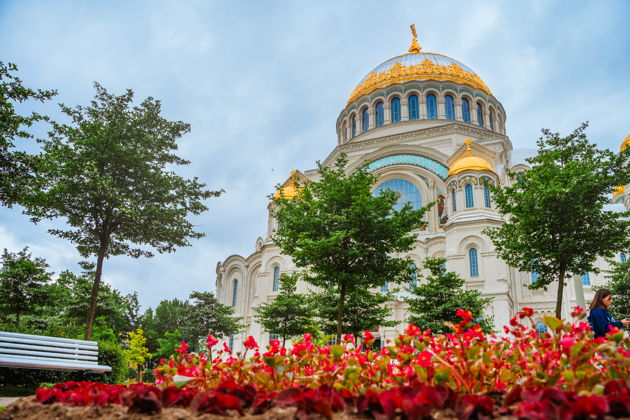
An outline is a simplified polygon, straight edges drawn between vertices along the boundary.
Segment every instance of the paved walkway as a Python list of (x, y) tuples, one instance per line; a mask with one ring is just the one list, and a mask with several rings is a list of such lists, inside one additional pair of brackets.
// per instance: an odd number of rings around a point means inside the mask
[(14, 401), (20, 398), (21, 397), (0, 397), (0, 406), (6, 406), (10, 404)]

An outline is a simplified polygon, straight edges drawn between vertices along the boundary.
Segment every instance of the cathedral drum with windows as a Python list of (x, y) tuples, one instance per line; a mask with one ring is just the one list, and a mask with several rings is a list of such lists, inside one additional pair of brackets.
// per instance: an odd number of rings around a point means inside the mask
[[(426, 223), (415, 232), (417, 238), (413, 250), (407, 254), (419, 268), (425, 256), (446, 258), (446, 269), (457, 273), (466, 280), (465, 288), (479, 290), (484, 297), (493, 297), (485, 313), (494, 317), (495, 329), (508, 324), (511, 317), (523, 306), (535, 308), (537, 317), (554, 313), (556, 290), (530, 290), (526, 286), (536, 279), (536, 273), (523, 273), (509, 266), (497, 256), (491, 241), (483, 232), (485, 228), (499, 225), (503, 220), (493, 205), (489, 185), (503, 185), (509, 181), (505, 170), (527, 170), (521, 153), (514, 149), (505, 131), (506, 114), (504, 108), (481, 78), (468, 66), (442, 54), (423, 52), (414, 36), (408, 53), (392, 58), (375, 67), (355, 88), (337, 120), (337, 145), (323, 163), (329, 166), (342, 151), (349, 157), (349, 172), (365, 164), (379, 178), (374, 190), (391, 189), (401, 193), (399, 204), (409, 202), (416, 208), (434, 201), (438, 202), (426, 215)], [(255, 320), (255, 309), (262, 303), (273, 299), (279, 292), (278, 275), (295, 271), (296, 267), (288, 256), (282, 254), (271, 238), (276, 222), (270, 215), (266, 235), (257, 239), (254, 253), (246, 257), (233, 255), (218, 263), (216, 269), (216, 287), (218, 298), (242, 317), (246, 328), (239, 336), (229, 338), (236, 351), (240, 350), (245, 337), (251, 335), (263, 344), (271, 338)], [(383, 341), (398, 335), (406, 325), (407, 309), (403, 300), (391, 301), (394, 320), (401, 322), (394, 328), (379, 328), (372, 333)], [(318, 173), (314, 170), (294, 171), (282, 186), (285, 197), (291, 198), (296, 192), (292, 180), (296, 177), (301, 180), (315, 179)], [(582, 278), (587, 301), (593, 296), (591, 286), (605, 282), (602, 276), (585, 273)], [(575, 289), (567, 286), (562, 317), (569, 317), (569, 308), (577, 303)], [(620, 186), (613, 200), (630, 208), (629, 186)], [(310, 286), (299, 282), (298, 291), (307, 292)], [(630, 146), (630, 136), (623, 141), (622, 148)]]

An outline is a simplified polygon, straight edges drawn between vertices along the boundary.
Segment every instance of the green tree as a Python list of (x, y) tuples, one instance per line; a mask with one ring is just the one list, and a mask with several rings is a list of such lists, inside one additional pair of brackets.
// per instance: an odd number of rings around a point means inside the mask
[(175, 349), (179, 348), (181, 344), (183, 338), (181, 333), (178, 329), (173, 332), (165, 332), (163, 338), (157, 338), (158, 345), (158, 349), (154, 352), (153, 356), (161, 358), (168, 358), (175, 353)]
[(626, 248), (630, 237), (630, 221), (622, 219), (623, 214), (604, 209), (615, 186), (630, 183), (630, 150), (617, 154), (607, 150), (598, 150), (595, 144), (591, 143), (584, 132), (588, 124), (583, 124), (568, 136), (563, 137), (546, 129), (542, 130), (543, 135), (537, 143), (538, 151), (536, 156), (527, 160), (532, 168), (521, 173), (508, 172), (508, 176), (514, 181), (511, 185), (493, 188), (493, 199), (499, 212), (507, 218), (500, 227), (486, 229), (486, 233), (492, 240), (499, 255), (510, 265), (526, 272), (537, 272), (540, 276), (536, 282), (528, 286), (532, 289), (545, 288), (557, 281), (556, 317), (561, 318), (563, 289), (570, 275), (598, 271), (594, 263), (598, 257), (611, 257), (620, 249)]
[(2, 255), (2, 267), (0, 271), (0, 306), (3, 318), (15, 317), (15, 323), (18, 328), (20, 324), (20, 317), (24, 315), (35, 314), (39, 306), (47, 303), (49, 296), (45, 285), (51, 281), (51, 273), (47, 272), (48, 265), (43, 258), (33, 258), (27, 247), (17, 253), (11, 253), (5, 248)]
[(319, 163), (319, 180), (300, 185), (297, 179), (293, 180), (299, 191), (294, 199), (287, 199), (279, 188), (280, 197), (276, 199), (273, 214), (279, 226), (272, 238), (285, 254), (291, 256), (296, 266), (305, 269), (302, 273), (304, 280), (311, 284), (337, 296), (337, 338), (339, 342), (342, 332), (346, 300), (357, 291), (380, 286), (386, 283), (396, 284), (407, 280), (407, 267), (411, 261), (407, 258), (395, 257), (396, 253), (408, 251), (413, 247), (415, 236), (411, 232), (422, 224), (424, 215), (429, 206), (414, 210), (408, 202), (398, 211), (394, 207), (400, 196), (395, 192), (387, 189), (378, 195), (373, 195), (371, 190), (378, 179), (364, 167), (346, 175), (347, 157), (341, 154), (330, 168)]
[(610, 309), (611, 314), (618, 320), (630, 318), (630, 260), (622, 263), (614, 263), (613, 268), (607, 275), (608, 281), (603, 287), (611, 291), (614, 297), (614, 302)]
[(177, 148), (176, 140), (190, 130), (190, 126), (182, 121), (172, 122), (161, 117), (161, 102), (150, 97), (132, 108), (133, 92), (129, 90), (119, 97), (111, 94), (95, 82), (96, 96), (89, 106), (72, 108), (61, 105), (62, 112), (72, 119), (72, 126), (54, 123), (48, 140), (43, 142), (43, 153), (37, 163), (36, 170), (40, 187), (31, 192), (24, 204), (33, 221), (37, 222), (43, 219), (64, 218), (70, 227), (48, 230), (53, 234), (75, 243), (80, 254), (85, 257), (96, 256), (96, 268), (86, 323), (85, 338), (91, 337), (104, 260), (114, 255), (127, 255), (135, 258), (152, 256), (151, 247), (160, 252), (173, 252), (178, 246), (190, 246), (189, 239), (203, 237), (203, 233), (196, 232), (186, 216), (199, 214), (208, 209), (201, 201), (210, 197), (220, 195), (221, 191), (209, 191), (196, 177), (190, 180), (178, 176), (173, 170), (176, 166), (190, 163), (173, 153)]
[[(391, 293), (374, 293), (369, 290), (356, 290), (347, 295), (344, 307), (345, 311), (342, 328), (345, 333), (353, 334), (360, 337), (364, 330), (376, 330), (379, 326), (390, 327), (396, 326), (397, 322), (388, 319), (392, 314), (392, 308), (387, 304), (395, 299)], [(316, 309), (318, 324), (325, 334), (337, 334), (337, 308), (338, 296), (334, 293), (328, 292), (316, 293), (312, 298), (313, 305)]]
[(146, 340), (143, 334), (143, 329), (137, 329), (136, 332), (129, 332), (129, 349), (125, 350), (125, 357), (129, 365), (129, 367), (137, 372), (137, 378), (138, 382), (142, 382), (142, 371), (145, 363), (151, 356), (146, 346), (145, 348)]
[(410, 296), (405, 299), (409, 306), (410, 315), (407, 321), (424, 330), (429, 329), (436, 334), (442, 334), (451, 331), (443, 322), (457, 323), (461, 320), (456, 316), (457, 309), (461, 308), (470, 310), (480, 327), (486, 332), (493, 332), (493, 325), (492, 318), (483, 318), (484, 307), (493, 299), (489, 298), (482, 298), (478, 290), (464, 290), (465, 280), (455, 273), (446, 271), (444, 267), (445, 259), (441, 258), (425, 258), (423, 268), (427, 270), (429, 274), (426, 279), (426, 283), (419, 283), (409, 289)]
[(35, 122), (46, 118), (36, 113), (26, 116), (16, 114), (15, 105), (30, 100), (45, 101), (56, 95), (56, 91), (50, 90), (35, 90), (25, 87), (15, 73), (19, 70), (16, 65), (11, 63), (6, 64), (0, 61), (0, 202), (8, 205), (20, 201), (20, 187), (23, 183), (31, 180), (32, 175), (29, 164), (29, 156), (23, 152), (15, 151), (16, 139), (25, 139), (33, 137), (26, 129)]
[(280, 285), (280, 291), (273, 301), (262, 303), (256, 310), (257, 314), (256, 319), (269, 334), (277, 334), (282, 340), (282, 346), (284, 347), (288, 338), (309, 332), (314, 334), (313, 325), (313, 320), (315, 313), (309, 298), (305, 295), (296, 292), (296, 284), (299, 278), (299, 274), (295, 273), (290, 275), (282, 274), (279, 279)]
[(184, 337), (196, 346), (200, 340), (211, 334), (218, 338), (236, 334), (240, 331), (242, 327), (239, 323), (242, 318), (234, 316), (234, 312), (232, 308), (223, 304), (210, 292), (202, 292), (194, 291), (190, 294), (191, 304), (185, 311), (185, 322), (182, 331)]
[(171, 300), (162, 300), (155, 309), (149, 308), (144, 313), (141, 318), (140, 324), (147, 338), (147, 346), (152, 353), (156, 352), (159, 347), (158, 339), (163, 338), (167, 332), (173, 332), (176, 330), (182, 331), (186, 323), (187, 312), (190, 306), (189, 300), (180, 300), (176, 298)]

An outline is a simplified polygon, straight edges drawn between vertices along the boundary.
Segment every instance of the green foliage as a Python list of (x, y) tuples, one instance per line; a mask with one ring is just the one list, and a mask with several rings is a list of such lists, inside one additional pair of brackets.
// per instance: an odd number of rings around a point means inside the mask
[(94, 378), (100, 382), (114, 384), (123, 383), (128, 377), (128, 367), (124, 352), (121, 348), (119, 343), (112, 341), (104, 341), (99, 340), (98, 343), (99, 350), (98, 361), (100, 365), (110, 366), (113, 371), (102, 373)]
[(220, 195), (221, 191), (209, 191), (197, 178), (187, 179), (178, 176), (173, 170), (176, 166), (190, 163), (173, 153), (177, 148), (176, 140), (190, 130), (190, 125), (180, 121), (172, 122), (161, 117), (161, 102), (150, 97), (133, 107), (133, 90), (117, 97), (95, 82), (96, 96), (89, 106), (72, 108), (61, 104), (61, 111), (72, 119), (72, 126), (54, 123), (48, 139), (42, 142), (43, 152), (36, 162), (37, 186), (33, 186), (22, 204), (35, 222), (45, 219), (64, 218), (68, 228), (50, 229), (50, 233), (73, 242), (82, 256), (96, 256), (96, 265), (85, 334), (86, 339), (92, 336), (92, 327), (104, 260), (110, 256), (125, 255), (133, 257), (152, 256), (151, 247), (160, 252), (173, 252), (178, 246), (190, 246), (189, 239), (203, 237), (203, 233), (197, 232), (186, 216), (200, 214), (208, 208), (201, 202), (210, 197)]
[(137, 372), (138, 381), (141, 381), (143, 368), (145, 363), (151, 356), (146, 346), (145, 348), (146, 340), (143, 334), (143, 329), (137, 329), (136, 332), (129, 332), (129, 349), (124, 351), (124, 356), (131, 369)]
[(571, 274), (599, 271), (594, 264), (598, 257), (611, 257), (620, 249), (627, 248), (630, 235), (630, 221), (623, 219), (621, 214), (604, 209), (615, 186), (630, 184), (630, 150), (617, 154), (607, 150), (599, 150), (587, 138), (584, 132), (588, 124), (583, 124), (565, 138), (544, 128), (538, 143), (538, 152), (536, 156), (527, 160), (532, 169), (521, 173), (507, 172), (514, 182), (510, 185), (492, 188), (494, 201), (501, 214), (509, 217), (500, 227), (490, 228), (484, 232), (493, 240), (497, 253), (509, 264), (523, 271), (540, 273), (539, 280), (528, 286), (533, 289), (546, 288), (555, 281), (559, 284), (556, 308), (556, 317), (560, 318), (564, 285)]
[[(387, 304), (395, 299), (392, 293), (374, 293), (369, 290), (355, 290), (348, 296), (344, 305), (343, 332), (360, 337), (365, 330), (374, 331), (380, 326), (389, 327), (396, 326), (396, 322), (388, 319), (392, 314), (392, 308)], [(337, 328), (337, 305), (338, 297), (335, 293), (324, 292), (313, 295), (311, 299), (317, 314), (318, 325), (325, 334), (336, 334)]]
[(349, 296), (358, 291), (380, 286), (388, 282), (392, 284), (407, 281), (406, 270), (411, 261), (407, 258), (394, 257), (398, 253), (412, 249), (415, 237), (411, 232), (422, 224), (424, 214), (429, 206), (414, 211), (408, 203), (400, 210), (393, 209), (400, 196), (389, 189), (376, 196), (372, 194), (372, 189), (377, 180), (365, 167), (346, 175), (347, 157), (341, 154), (330, 168), (318, 162), (319, 180), (302, 185), (295, 179), (299, 194), (293, 199), (288, 199), (281, 194), (275, 201), (274, 215), (279, 225), (273, 239), (283, 252), (292, 258), (297, 267), (305, 269), (302, 273), (304, 280), (311, 284), (337, 296), (337, 338), (340, 339), (343, 326), (344, 306)]
[(210, 292), (203, 292), (193, 291), (190, 295), (191, 303), (184, 312), (185, 322), (181, 329), (184, 336), (192, 345), (197, 345), (199, 341), (205, 339), (207, 335), (211, 334), (217, 338), (221, 338), (232, 335), (237, 334), (242, 328), (239, 322), (242, 318), (234, 316), (233, 308), (223, 304)]
[(175, 353), (175, 349), (179, 348), (181, 344), (183, 338), (181, 333), (178, 329), (173, 332), (165, 332), (163, 338), (157, 338), (158, 346), (159, 346), (157, 350), (154, 354), (154, 357), (159, 358), (163, 358), (168, 359), (171, 355)]
[(624, 263), (613, 263), (613, 269), (607, 274), (608, 282), (602, 287), (611, 291), (614, 297), (613, 304), (610, 308), (611, 314), (618, 320), (630, 318), (630, 259)]
[(20, 327), (21, 315), (36, 315), (39, 311), (39, 307), (47, 303), (49, 299), (44, 286), (51, 281), (51, 274), (46, 271), (48, 264), (42, 258), (33, 258), (27, 247), (17, 253), (11, 253), (5, 248), (2, 255), (2, 267), (0, 271), (0, 316), (6, 322), (13, 316), (16, 328)]
[(290, 275), (281, 274), (279, 279), (280, 285), (280, 291), (273, 301), (262, 303), (256, 310), (257, 314), (256, 319), (262, 325), (265, 330), (271, 334), (277, 334), (282, 341), (282, 346), (284, 347), (287, 339), (293, 336), (301, 335), (308, 332), (315, 333), (313, 322), (315, 312), (307, 296), (296, 292), (296, 284), (299, 278), (299, 274), (295, 273)]
[(20, 191), (22, 186), (31, 180), (32, 176), (29, 163), (29, 156), (24, 153), (15, 150), (16, 140), (31, 138), (31, 134), (26, 131), (32, 124), (46, 118), (35, 113), (25, 116), (17, 114), (14, 105), (31, 100), (42, 101), (48, 100), (56, 95), (56, 91), (35, 90), (25, 87), (15, 73), (18, 71), (17, 65), (10, 63), (6, 64), (0, 61), (0, 202), (9, 205), (20, 201)]
[(424, 269), (428, 270), (429, 274), (426, 279), (426, 283), (418, 283), (415, 287), (409, 289), (411, 296), (405, 299), (409, 306), (410, 316), (407, 321), (424, 330), (429, 329), (435, 334), (443, 334), (451, 331), (443, 322), (458, 323), (461, 319), (455, 315), (459, 308), (470, 310), (480, 327), (486, 332), (493, 331), (492, 318), (483, 318), (483, 309), (493, 299), (489, 298), (482, 298), (478, 290), (464, 290), (465, 280), (455, 273), (446, 271), (442, 264), (447, 260), (441, 258), (425, 258), (423, 265)]

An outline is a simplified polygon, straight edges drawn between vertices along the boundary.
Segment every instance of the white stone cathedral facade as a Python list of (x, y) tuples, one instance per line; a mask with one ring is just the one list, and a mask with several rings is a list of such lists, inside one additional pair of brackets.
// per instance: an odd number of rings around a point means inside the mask
[[(457, 273), (466, 280), (465, 288), (479, 290), (483, 296), (493, 298), (485, 313), (494, 317), (495, 329), (505, 325), (514, 314), (524, 306), (535, 308), (537, 317), (555, 312), (556, 289), (552, 286), (548, 291), (527, 289), (535, 274), (517, 271), (499, 258), (490, 239), (483, 232), (485, 228), (500, 225), (503, 219), (496, 210), (485, 183), (504, 185), (509, 182), (506, 170), (527, 170), (522, 153), (514, 149), (505, 129), (506, 114), (503, 106), (477, 74), (460, 62), (440, 54), (422, 52), (415, 38), (408, 53), (389, 59), (372, 70), (355, 88), (337, 120), (337, 145), (322, 163), (329, 166), (341, 152), (348, 154), (349, 172), (365, 164), (378, 178), (376, 188), (391, 188), (401, 193), (401, 202), (410, 202), (416, 207), (438, 200), (426, 215), (426, 225), (417, 230), (415, 246), (407, 255), (420, 268), (425, 257), (441, 257), (446, 259), (446, 269)], [(275, 223), (270, 214), (267, 232), (256, 240), (255, 251), (249, 256), (232, 255), (216, 265), (216, 292), (221, 302), (234, 308), (237, 315), (242, 317), (247, 329), (228, 340), (237, 352), (250, 334), (261, 343), (267, 343), (271, 336), (255, 321), (255, 310), (261, 303), (273, 300), (278, 293), (278, 275), (297, 270), (290, 257), (283, 255), (271, 239)], [(570, 307), (575, 306), (582, 289), (587, 303), (593, 297), (592, 286), (605, 283), (603, 275), (586, 274), (579, 280), (583, 288), (570, 284), (565, 289), (563, 317), (569, 317)], [(383, 340), (395, 337), (404, 328), (408, 313), (404, 301), (391, 301), (394, 319), (400, 322), (398, 327), (378, 329), (372, 333)], [(630, 209), (630, 185), (618, 188), (613, 199), (617, 207)], [(292, 173), (304, 180), (317, 178), (317, 170)], [(290, 176), (284, 185), (286, 195), (294, 194)], [(308, 292), (308, 284), (298, 284), (298, 291)], [(630, 146), (630, 135), (622, 142), (622, 148)], [(621, 252), (617, 259), (626, 259)], [(601, 261), (601, 269), (608, 263)]]

